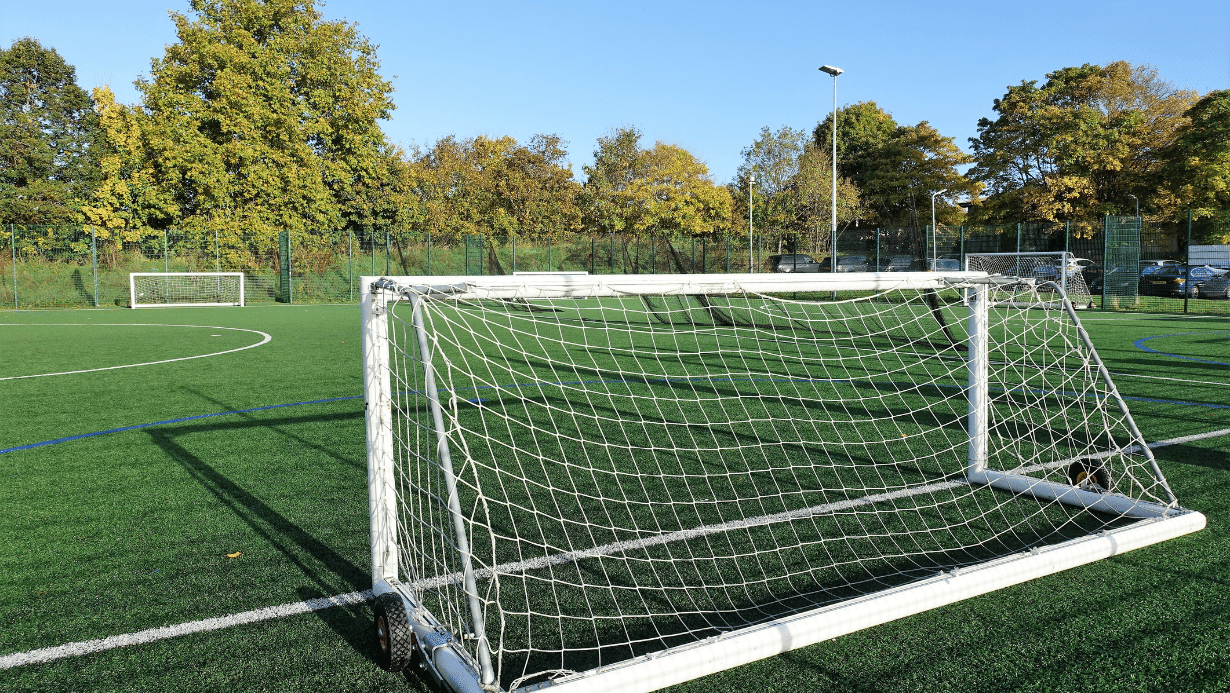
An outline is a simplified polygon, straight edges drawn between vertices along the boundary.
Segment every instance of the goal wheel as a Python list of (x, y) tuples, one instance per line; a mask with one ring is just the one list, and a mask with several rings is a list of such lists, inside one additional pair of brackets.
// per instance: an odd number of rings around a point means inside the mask
[[(1083, 489), (1109, 491), (1111, 487), (1111, 478), (1109, 470), (1103, 463), (1088, 459), (1078, 459), (1069, 466), (1067, 472), (1067, 477), (1070, 484)], [(1096, 485), (1097, 489), (1090, 489)]]
[(396, 593), (385, 593), (376, 598), (374, 607), (375, 617), (374, 625), (378, 648), (379, 666), (389, 671), (397, 672), (405, 670), (413, 661), (415, 653), (414, 635), (402, 600)]

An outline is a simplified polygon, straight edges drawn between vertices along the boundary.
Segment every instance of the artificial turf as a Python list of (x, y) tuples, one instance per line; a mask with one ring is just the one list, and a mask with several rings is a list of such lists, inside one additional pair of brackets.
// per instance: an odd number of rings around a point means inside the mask
[[(121, 427), (285, 404), (314, 403), (187, 420), (0, 454), (0, 656), (369, 587), (368, 522), (362, 405), (361, 392), (358, 311), (355, 305), (257, 308), (18, 312), (0, 313), (1, 378), (135, 363), (222, 351), (259, 342), (263, 337), (244, 331), (218, 338), (202, 328), (102, 327), (98, 323), (149, 323), (249, 328), (273, 336), (266, 345), (219, 356), (124, 369), (0, 381), (0, 450)], [(697, 680), (677, 690), (1021, 691), (1223, 691), (1230, 687), (1230, 556), (1225, 491), (1230, 481), (1229, 436), (1158, 449), (1157, 457), (1183, 505), (1207, 514), (1209, 528), (1192, 535)], [(419, 690), (422, 682), (378, 670), (369, 633), (370, 607), (347, 607), (0, 671), (0, 690)], [(1230, 321), (1087, 312), (1081, 316), (1149, 441), (1230, 427)]]

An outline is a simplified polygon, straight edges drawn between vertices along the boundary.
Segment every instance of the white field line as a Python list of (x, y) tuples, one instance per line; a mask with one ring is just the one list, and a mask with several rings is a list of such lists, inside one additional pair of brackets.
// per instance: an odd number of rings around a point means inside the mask
[(244, 347), (206, 354), (149, 362), (54, 373), (48, 373), (18, 376), (0, 377), (0, 381), (85, 373), (161, 364), (216, 356), (241, 351), (260, 346), (269, 342), (273, 338), (269, 334), (256, 330), (241, 328), (210, 326), (131, 323), (42, 323), (21, 324), (15, 323), (6, 323), (2, 326), (20, 326), (24, 327), (45, 325), (56, 326), (83, 326), (87, 325), (110, 326), (147, 326), (170, 327), (184, 327), (251, 332), (263, 336), (262, 341)]
[[(320, 611), (338, 606), (355, 605), (371, 599), (371, 590), (361, 591), (264, 608), (241, 613), (91, 640), (0, 656), (0, 670), (41, 663), (133, 645), (149, 643), (186, 634), (210, 631), (277, 618)], [(476, 572), (479, 577), (489, 577), (493, 574), (511, 574), (678, 541), (744, 528), (766, 525), (771, 523), (820, 515), (878, 502), (969, 485), (967, 481), (952, 481), (932, 484), (917, 488), (867, 496), (857, 499), (675, 532), (633, 541), (617, 542), (583, 551), (565, 553), (514, 563), (505, 564)], [(1219, 430), (1175, 438), (1148, 444), (1153, 449), (1229, 435), (1230, 429)], [(461, 575), (457, 574), (416, 581), (413, 586), (420, 589), (429, 589), (460, 581)], [(1068, 461), (1061, 461), (1015, 470), (1024, 473), (1062, 465)]]
[(210, 631), (282, 617), (313, 612), (340, 606), (362, 604), (371, 598), (371, 590), (303, 601), (176, 625), (149, 629), (137, 632), (8, 655), (0, 657), (0, 670), (26, 665), (44, 663), (64, 658), (83, 655), (132, 645), (148, 643), (188, 634)]

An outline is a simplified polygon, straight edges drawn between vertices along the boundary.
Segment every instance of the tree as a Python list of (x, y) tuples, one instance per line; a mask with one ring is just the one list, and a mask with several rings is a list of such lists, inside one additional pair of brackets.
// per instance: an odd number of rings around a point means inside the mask
[[(945, 137), (926, 121), (910, 126), (902, 126), (873, 102), (862, 102), (838, 110), (838, 168), (841, 175), (849, 178), (858, 188), (870, 222), (884, 226), (900, 224), (908, 226), (920, 244), (923, 230), (930, 223), (929, 210), (931, 192), (946, 190), (936, 201), (939, 218), (947, 223), (959, 222), (962, 213), (950, 201), (962, 195), (976, 196), (982, 186), (967, 179), (957, 169), (973, 160), (958, 148), (951, 137)], [(831, 114), (813, 130), (813, 140), (817, 148), (832, 151), (832, 118)], [(918, 209), (925, 202), (928, 211), (924, 222)]]
[[(383, 196), (370, 193), (387, 183), (395, 152), (387, 143), (377, 124), (391, 113), (390, 84), (378, 75), (374, 49), (352, 23), (323, 21), (314, 0), (191, 0), (192, 17), (172, 12), (179, 40), (152, 63), (149, 79), (136, 82), (143, 97), (141, 108), (130, 113), (104, 104), (114, 116), (110, 132), (126, 131), (130, 136), (113, 151), (119, 158), (108, 175), (155, 186), (156, 191), (126, 191), (137, 211), (116, 207), (121, 186), (111, 185), (92, 210), (100, 218), (124, 218), (162, 228), (174, 226), (187, 231), (220, 230), (226, 233), (254, 232), (269, 245), (277, 231), (361, 227), (389, 214), (375, 206)], [(139, 159), (139, 173), (130, 165)]]
[(588, 177), (581, 198), (587, 226), (596, 231), (641, 234), (665, 231), (696, 235), (722, 230), (729, 226), (731, 204), (730, 193), (710, 180), (707, 167), (686, 150), (659, 142), (651, 149), (641, 149), (640, 144), (641, 133), (635, 128), (621, 128), (599, 139), (593, 165), (582, 167)]
[(1230, 209), (1230, 89), (1210, 92), (1185, 113), (1188, 123), (1182, 126), (1174, 143), (1166, 153), (1162, 174), (1161, 186), (1175, 197), (1171, 207), (1191, 209), (1197, 218)]
[(742, 151), (743, 162), (737, 170), (735, 186), (739, 212), (736, 217), (741, 223), (747, 216), (748, 185), (754, 172), (756, 178), (751, 197), (752, 201), (753, 224), (763, 229), (784, 229), (792, 224), (796, 215), (788, 193), (799, 170), (800, 159), (803, 155), (807, 139), (806, 132), (783, 126), (773, 133), (767, 125), (761, 129), (760, 138)]
[(45, 48), (34, 38), (23, 38), (13, 42), (8, 50), (0, 49), (0, 219), (11, 222), (53, 224), (76, 220), (80, 204), (101, 175), (95, 153), (99, 135), (97, 118), (89, 95), (76, 84), (75, 70), (52, 48)]
[(1171, 145), (1185, 121), (1184, 112), (1195, 102), (1195, 93), (1175, 89), (1148, 66), (1133, 67), (1122, 60), (1103, 67), (1089, 64), (1050, 72), (1041, 88), (1035, 81), (1022, 82), (993, 103), (997, 118), (979, 120), (979, 138), (971, 138), (976, 164), (968, 176), (986, 183), (991, 194), (980, 216), (989, 220), (1063, 221), (1125, 211), (1130, 203), (1129, 193), (1144, 199), (1162, 163), (1163, 154)]

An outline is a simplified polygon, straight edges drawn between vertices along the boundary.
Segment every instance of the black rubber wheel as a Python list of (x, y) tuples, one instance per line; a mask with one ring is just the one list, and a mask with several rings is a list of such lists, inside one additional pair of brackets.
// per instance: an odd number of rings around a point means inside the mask
[(1198, 286), (1192, 285), (1189, 290), (1189, 298), (1194, 299), (1198, 299), (1200, 296), (1200, 290)]
[(1112, 481), (1109, 470), (1103, 463), (1089, 459), (1078, 459), (1070, 464), (1067, 471), (1067, 477), (1070, 485), (1089, 490), (1097, 490), (1110, 491)]
[(400, 597), (393, 593), (384, 593), (375, 599), (374, 610), (375, 618), (374, 627), (378, 648), (378, 662), (381, 667), (389, 671), (398, 672), (405, 670), (413, 663), (415, 655), (414, 633), (410, 626), (404, 603)]

